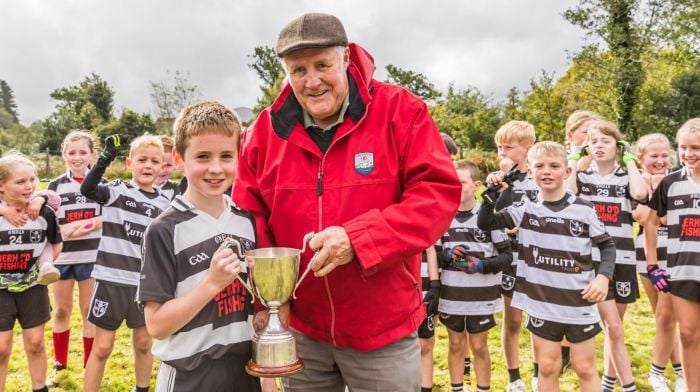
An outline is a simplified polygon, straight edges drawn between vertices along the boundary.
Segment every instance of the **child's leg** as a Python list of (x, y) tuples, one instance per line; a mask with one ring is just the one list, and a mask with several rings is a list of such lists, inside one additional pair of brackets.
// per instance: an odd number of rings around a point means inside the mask
[(421, 352), (421, 371), (422, 375), (421, 380), (421, 387), (427, 389), (432, 389), (433, 383), (433, 367), (434, 369), (433, 351), (435, 343), (435, 337), (434, 336), (427, 338), (420, 338), (419, 341)]
[(518, 342), (522, 321), (522, 310), (511, 307), (511, 298), (503, 295), (504, 303), (504, 307), (502, 333), (502, 342), (506, 364), (508, 369), (517, 369), (519, 366), (519, 340)]
[(84, 392), (97, 392), (101, 383), (104, 373), (105, 365), (113, 349), (116, 333), (116, 331), (107, 330), (96, 326), (95, 331), (95, 338), (91, 355), (86, 365), (85, 371)]
[(34, 327), (22, 330), (23, 341), (28, 363), (28, 368), (31, 380), (32, 389), (39, 389), (46, 386), (47, 359), (44, 341), (44, 323)]
[(700, 302), (693, 301), (674, 295), (672, 297), (673, 308), (679, 323), (682, 361), (685, 380), (689, 391), (693, 391), (700, 390), (700, 328), (697, 321), (700, 320)]
[(78, 282), (79, 300), (79, 304), (82, 320), (82, 332), (84, 347), (84, 363), (85, 365), (90, 355), (92, 346), (94, 341), (95, 331), (95, 326), (88, 319), (88, 313), (92, 294), (95, 284), (95, 278), (87, 278), (89, 279), (82, 280)]
[(491, 372), (491, 364), (487, 341), (488, 339), (488, 331), (475, 333), (469, 333), (469, 341), (473, 355), (474, 361), (474, 366), (476, 378), (476, 385), (483, 387), (490, 386)]
[(9, 361), (11, 356), (13, 343), (13, 333), (12, 329), (7, 331), (0, 331), (0, 392), (4, 392), (6, 379), (8, 372)]
[(670, 357), (672, 364), (676, 364), (680, 363), (680, 348), (679, 337), (676, 328), (677, 321), (673, 311), (672, 295), (667, 293), (659, 293), (655, 314), (656, 327), (652, 358), (652, 363), (662, 368), (665, 368)]
[(463, 365), (464, 357), (464, 346), (467, 339), (465, 331), (457, 331), (447, 328), (448, 334), (448, 366), (450, 378), (450, 383), (454, 385), (463, 383), (464, 371)]
[(60, 272), (53, 264), (54, 257), (53, 244), (47, 244), (38, 258), (36, 262), (39, 269), (39, 275), (36, 282), (41, 285), (47, 285), (55, 282), (60, 279)]
[(467, 333), (464, 348), (465, 346), (464, 355), (464, 375), (467, 376), (469, 375), (471, 366), (470, 351), (469, 335)]
[(140, 327), (132, 329), (132, 343), (134, 351), (135, 365), (135, 370), (136, 386), (142, 388), (148, 387), (150, 383), (150, 378), (153, 366), (153, 357), (151, 351), (152, 338), (148, 333), (145, 326), (144, 327)]
[(598, 308), (604, 325), (605, 335), (605, 375), (613, 377), (618, 376), (622, 384), (625, 385), (634, 382), (629, 357), (625, 346), (623, 325), (619, 314), (617, 305), (614, 300), (608, 300), (598, 304)]
[(599, 392), (601, 389), (601, 385), (596, 364), (595, 352), (596, 350), (595, 338), (591, 338), (582, 342), (570, 344), (570, 351), (572, 366), (579, 378), (580, 388), (581, 392)]
[(550, 341), (531, 333), (533, 344), (536, 348), (537, 357), (536, 360), (539, 364), (538, 389), (542, 391), (559, 391), (559, 375), (561, 367), (561, 346), (560, 342)]
[(54, 313), (52, 323), (54, 354), (56, 365), (67, 366), (67, 358), (69, 349), (70, 325), (70, 318), (73, 306), (73, 295), (74, 279), (60, 280), (54, 283), (53, 287), (54, 307)]

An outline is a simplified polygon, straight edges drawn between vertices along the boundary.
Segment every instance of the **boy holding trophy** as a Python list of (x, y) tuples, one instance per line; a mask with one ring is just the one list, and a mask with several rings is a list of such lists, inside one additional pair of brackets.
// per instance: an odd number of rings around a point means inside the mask
[(189, 183), (185, 193), (174, 198), (170, 208), (152, 222), (146, 231), (143, 243), (143, 262), (137, 300), (144, 304), (147, 331), (157, 339), (152, 352), (162, 360), (156, 383), (156, 390), (169, 391), (209, 390), (260, 391), (260, 380), (245, 373), (245, 364), (251, 356), (251, 320), (253, 308), (250, 295), (243, 284), (247, 274), (247, 267), (233, 250), (220, 246), (230, 238), (240, 243), (242, 253), (254, 249), (256, 242), (254, 222), (248, 213), (236, 207), (224, 193), (230, 187), (236, 176), (241, 129), (240, 121), (231, 110), (216, 102), (204, 102), (185, 107), (174, 123), (175, 141), (174, 162), (183, 168)]

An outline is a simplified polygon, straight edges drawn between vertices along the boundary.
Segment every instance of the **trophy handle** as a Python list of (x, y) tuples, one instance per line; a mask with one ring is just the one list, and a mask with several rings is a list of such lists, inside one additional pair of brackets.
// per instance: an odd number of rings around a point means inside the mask
[[(239, 241), (231, 237), (227, 237), (222, 244), (221, 247), (227, 247), (236, 253), (239, 259), (244, 260), (245, 254), (243, 253), (241, 245)], [(256, 294), (252, 287), (248, 284), (241, 278), (239, 273), (236, 278), (245, 288), (252, 296), (251, 303), (254, 303), (255, 298)], [(249, 279), (254, 283), (252, 277), (252, 267), (248, 274)], [(232, 249), (235, 247), (237, 249)]]
[[(299, 267), (301, 259), (301, 255), (305, 252), (307, 244), (315, 235), (315, 232), (311, 232), (306, 234), (303, 238), (303, 242), (301, 252), (297, 261), (297, 270)], [(296, 299), (296, 291), (299, 286), (311, 269), (311, 263), (310, 261), (305, 270), (295, 285), (292, 296), (293, 299)]]

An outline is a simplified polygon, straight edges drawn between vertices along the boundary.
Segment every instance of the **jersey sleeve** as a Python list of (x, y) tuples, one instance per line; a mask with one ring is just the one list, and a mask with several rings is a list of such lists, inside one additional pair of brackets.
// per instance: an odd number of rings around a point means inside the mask
[(605, 227), (605, 226), (593, 208), (590, 208), (588, 215), (589, 231), (591, 239), (594, 244), (598, 244), (606, 241), (611, 238)]
[(504, 244), (509, 244), (510, 242), (510, 238), (507, 233), (503, 230), (492, 230), (490, 233), (492, 243), (498, 248), (500, 246)]
[(498, 213), (502, 215), (506, 221), (507, 225), (507, 228), (511, 229), (520, 227), (525, 210), (525, 205), (527, 202), (526, 200), (525, 202), (517, 205), (513, 205), (506, 208)]
[(669, 187), (672, 182), (672, 178), (670, 176), (666, 176), (659, 184), (652, 196), (648, 204), (648, 207), (656, 211), (657, 216), (661, 217), (666, 216), (667, 212)]
[(57, 217), (53, 210), (49, 206), (44, 205), (40, 211), (40, 215), (46, 220), (47, 224), (46, 233), (47, 241), (52, 244), (57, 244), (63, 242), (63, 241)]
[(137, 302), (149, 302), (164, 303), (174, 298), (177, 282), (173, 237), (174, 233), (173, 228), (161, 223), (162, 221), (157, 219), (147, 228), (142, 244), (142, 266), (137, 295)]

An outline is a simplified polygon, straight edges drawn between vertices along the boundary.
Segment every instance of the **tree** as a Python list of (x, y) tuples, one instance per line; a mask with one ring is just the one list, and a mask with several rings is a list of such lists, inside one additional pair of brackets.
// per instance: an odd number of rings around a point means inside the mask
[(9, 85), (5, 80), (0, 79), (0, 107), (4, 109), (8, 113), (12, 116), (14, 122), (19, 123), (17, 107), (13, 91)]
[(150, 81), (151, 92), (150, 96), (155, 109), (157, 119), (160, 119), (172, 122), (183, 108), (195, 102), (201, 98), (201, 92), (199, 86), (189, 83), (189, 74), (177, 70), (171, 75), (170, 71), (166, 71), (166, 77), (164, 81), (157, 82)]
[(429, 82), (426, 76), (421, 73), (402, 69), (396, 66), (390, 64), (386, 66), (387, 74), (386, 82), (398, 85), (405, 88), (421, 98), (425, 101), (431, 101), (437, 99), (440, 95), (433, 84)]
[(146, 133), (156, 134), (157, 129), (156, 125), (149, 114), (140, 114), (129, 109), (125, 109), (119, 118), (112, 121), (97, 128), (95, 132), (100, 140), (104, 140), (108, 135), (117, 134), (129, 136), (131, 140)]
[(253, 109), (254, 116), (257, 116), (260, 112), (273, 103), (274, 99), (278, 96), (282, 82), (286, 76), (282, 64), (273, 48), (266, 46), (259, 46), (254, 48), (254, 54), (247, 56), (255, 60), (251, 63), (246, 65), (253, 70), (262, 81), (260, 88), (263, 95), (257, 101)]
[(566, 118), (564, 98), (556, 91), (554, 78), (553, 74), (549, 74), (543, 70), (538, 80), (531, 79), (530, 84), (530, 90), (523, 100), (521, 111), (522, 119), (531, 123), (535, 128), (537, 134), (538, 140), (544, 140), (563, 141), (564, 137), (563, 132)]

